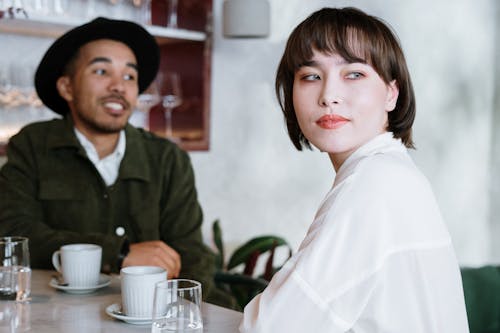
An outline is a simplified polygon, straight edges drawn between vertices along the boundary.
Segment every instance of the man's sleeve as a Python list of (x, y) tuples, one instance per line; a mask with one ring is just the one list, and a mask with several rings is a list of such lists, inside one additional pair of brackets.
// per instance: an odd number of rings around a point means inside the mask
[(165, 183), (167, 195), (165, 199), (165, 204), (161, 212), (161, 230), (162, 240), (181, 254), (182, 265), (180, 277), (193, 279), (201, 282), (203, 287), (203, 300), (221, 305), (228, 306), (235, 305), (231, 299), (216, 290), (213, 279), (215, 271), (214, 254), (203, 242), (201, 229), (203, 217), (202, 210), (198, 201), (193, 169), (188, 155), (184, 151), (178, 150), (172, 159), (174, 163), (166, 175)]

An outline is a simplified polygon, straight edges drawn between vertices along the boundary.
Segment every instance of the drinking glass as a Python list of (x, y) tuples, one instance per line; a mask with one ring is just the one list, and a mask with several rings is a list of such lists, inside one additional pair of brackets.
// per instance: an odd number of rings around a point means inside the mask
[(0, 300), (9, 300), (24, 301), (29, 300), (29, 296), (31, 291), (31, 274), (28, 243), (28, 237), (4, 237), (0, 238), (0, 260), (1, 264), (0, 269)]
[(156, 105), (161, 101), (160, 88), (161, 90), (161, 73), (157, 75), (157, 76), (146, 90), (139, 95), (137, 101), (136, 108), (139, 112), (134, 112), (130, 120), (131, 123), (139, 127), (143, 127), (144, 129), (149, 130), (149, 117), (151, 108)]
[(180, 77), (178, 73), (174, 72), (165, 72), (163, 79), (163, 86), (162, 90), (164, 94), (163, 100), (162, 104), (164, 108), (165, 120), (165, 126), (166, 130), (165, 134), (167, 138), (172, 138), (173, 135), (172, 130), (172, 110), (182, 104), (182, 91)]
[(177, 16), (178, 0), (167, 0), (167, 19), (166, 26), (169, 28), (177, 28)]
[(67, 13), (68, 5), (67, 0), (54, 0), (53, 7), (53, 12), (57, 15), (64, 15)]
[(152, 12), (151, 14), (152, 7), (151, 0), (133, 0), (133, 5), (138, 8), (138, 22), (143, 24), (144, 25), (152, 25)]
[(0, 332), (7, 332), (14, 333), (31, 331), (31, 306), (30, 302), (0, 302)]
[(199, 333), (203, 332), (203, 324), (201, 310), (201, 302), (202, 296), (201, 283), (193, 280), (183, 279), (174, 279), (156, 283), (153, 307), (153, 312), (152, 333), (169, 332), (181, 332)]

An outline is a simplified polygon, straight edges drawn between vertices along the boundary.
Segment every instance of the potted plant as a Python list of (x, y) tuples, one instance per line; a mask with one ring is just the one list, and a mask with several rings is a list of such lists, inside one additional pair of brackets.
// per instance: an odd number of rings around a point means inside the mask
[[(292, 249), (286, 240), (278, 236), (272, 235), (265, 235), (253, 238), (249, 240), (235, 250), (229, 258), (227, 264), (225, 261), (225, 253), (222, 232), (220, 225), (219, 220), (215, 220), (212, 225), (213, 237), (214, 242), (217, 249), (216, 256), (216, 269), (215, 282), (218, 288), (230, 293), (235, 297), (241, 309), (254, 297), (265, 289), (275, 273), (283, 266), (284, 262), (276, 266), (274, 262), (276, 248), (282, 246), (287, 247), (288, 251), (288, 256), (286, 260), (292, 256)], [(268, 255), (264, 270), (260, 275), (255, 271), (258, 259), (264, 254)], [(243, 270), (239, 269), (243, 264)]]

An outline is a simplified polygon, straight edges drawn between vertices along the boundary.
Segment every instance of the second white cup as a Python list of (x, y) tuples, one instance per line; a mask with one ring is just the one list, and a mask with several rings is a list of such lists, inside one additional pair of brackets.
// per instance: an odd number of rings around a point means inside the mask
[(121, 269), (120, 273), (121, 281), (122, 311), (129, 317), (146, 318), (152, 318), (153, 302), (156, 283), (167, 279), (167, 274), (166, 270), (160, 267), (150, 266), (130, 266)]
[(101, 246), (94, 244), (69, 244), (61, 247), (60, 249), (53, 253), (52, 262), (56, 270), (62, 274), (65, 282), (71, 287), (78, 287), (82, 288), (87, 287), (92, 287), (98, 285), (101, 266), (102, 252)]

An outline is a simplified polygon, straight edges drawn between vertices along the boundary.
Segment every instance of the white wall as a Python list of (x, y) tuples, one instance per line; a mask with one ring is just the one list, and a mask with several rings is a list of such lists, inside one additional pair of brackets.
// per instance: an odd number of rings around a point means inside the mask
[(465, 265), (477, 265), (496, 260), (491, 255), (489, 215), (489, 173), (491, 122), (493, 112), (495, 21), (495, 0), (468, 1), (426, 0), (377, 0), (340, 1), (310, 0), (271, 0), (271, 36), (266, 39), (224, 39), (221, 32), (222, 0), (214, 0), (214, 36), (212, 90), (212, 132), (210, 152), (191, 153), (195, 169), (200, 198), (205, 212), (205, 236), (209, 242), (212, 221), (220, 217), (226, 243), (233, 247), (253, 236), (270, 233), (283, 236), (297, 248), (309, 225), (320, 201), (332, 183), (334, 174), (326, 155), (317, 152), (297, 152), (288, 139), (280, 110), (274, 95), (274, 74), (288, 35), (295, 26), (313, 11), (325, 6), (356, 6), (389, 22), (400, 37), (412, 76), (417, 99), (417, 115), (414, 133), (417, 149), (412, 155), (432, 184), (454, 242), (460, 262)]
[[(490, 217), (489, 202), (493, 205), (500, 195), (490, 196), (490, 165), (497, 170), (500, 164), (495, 158), (490, 164), (493, 150), (492, 138), (500, 148), (499, 137), (493, 130), (495, 64), (498, 77), (500, 70), (495, 60), (495, 43), (498, 51), (498, 36), (495, 42), (495, 21), (500, 15), (495, 0), (406, 0), (366, 0), (344, 1), (308, 0), (271, 0), (271, 36), (266, 39), (224, 39), (221, 32), (222, 0), (214, 0), (214, 34), (211, 119), (211, 143), (210, 152), (191, 152), (201, 202), (205, 213), (204, 233), (208, 243), (211, 239), (211, 221), (220, 218), (227, 246), (231, 249), (256, 235), (275, 234), (286, 237), (296, 250), (304, 235), (322, 198), (333, 182), (333, 170), (326, 155), (317, 152), (297, 152), (289, 141), (281, 114), (274, 95), (274, 76), (286, 39), (293, 28), (313, 11), (325, 6), (356, 6), (389, 22), (399, 35), (406, 54), (417, 97), (417, 115), (414, 138), (418, 149), (412, 153), (416, 162), (431, 181), (454, 242), (460, 262), (465, 265), (476, 265), (500, 260), (500, 248), (492, 255), (494, 232), (500, 228), (495, 220), (500, 214), (500, 209), (493, 210)], [(497, 115), (496, 126), (500, 126)], [(0, 165), (6, 161), (0, 158)]]
[(496, 171), (500, 170), (500, 131), (498, 130), (500, 127), (500, 3), (496, 2), (496, 23), (495, 62), (495, 87), (494, 108), (494, 112), (492, 124), (492, 141), (490, 171), (490, 190), (491, 194), (490, 199), (490, 233), (492, 236), (492, 252), (495, 259), (500, 258), (500, 243), (495, 236), (500, 234), (500, 205), (498, 204), (500, 201), (500, 174)]

